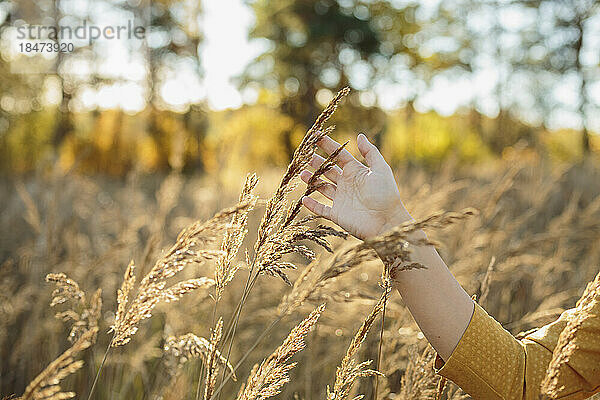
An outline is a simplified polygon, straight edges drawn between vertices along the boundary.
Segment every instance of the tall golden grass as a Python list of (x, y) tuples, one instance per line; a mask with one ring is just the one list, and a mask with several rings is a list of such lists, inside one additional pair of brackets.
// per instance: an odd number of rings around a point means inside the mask
[[(592, 160), (576, 165), (552, 165), (540, 158), (514, 159), (469, 172), (449, 163), (438, 171), (398, 167), (397, 178), (408, 207), (419, 219), (366, 242), (356, 240), (317, 218), (303, 215), (300, 198), (317, 190), (316, 177), (303, 191), (297, 187), (299, 173), (309, 164), (319, 138), (334, 131), (325, 125), (347, 93), (345, 88), (333, 99), (306, 134), (280, 180), (267, 170), (261, 186), (256, 174), (247, 174), (240, 195), (223, 191), (217, 177), (185, 177), (175, 171), (161, 181), (131, 173), (123, 183), (55, 172), (5, 184), (13, 189), (0, 193), (2, 226), (10, 227), (0, 238), (3, 260), (0, 275), (0, 394), (28, 399), (100, 398), (121, 399), (266, 399), (272, 397), (306, 399), (468, 399), (459, 388), (433, 374), (433, 353), (398, 297), (391, 292), (390, 261), (398, 256), (407, 268), (425, 268), (410, 261), (410, 232), (425, 228), (463, 286), (514, 335), (551, 321), (578, 299), (586, 283), (595, 277), (600, 263), (600, 184), (600, 170)], [(571, 339), (579, 326), (576, 318), (562, 334), (542, 389), (549, 398), (557, 397), (556, 375), (578, 344)], [(598, 278), (589, 285), (578, 305), (580, 320), (586, 319), (586, 305), (599, 291)], [(313, 176), (323, 175), (335, 163), (336, 151)], [(57, 318), (48, 317), (49, 306), (58, 310)]]

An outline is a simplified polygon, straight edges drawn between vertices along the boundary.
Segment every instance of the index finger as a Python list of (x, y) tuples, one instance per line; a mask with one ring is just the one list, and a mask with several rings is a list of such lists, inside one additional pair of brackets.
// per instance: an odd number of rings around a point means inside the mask
[[(341, 146), (338, 142), (329, 137), (330, 136), (324, 135), (317, 143), (317, 145), (330, 155)], [(350, 153), (347, 149), (343, 149), (337, 156), (337, 164), (343, 168), (345, 164), (356, 160)]]

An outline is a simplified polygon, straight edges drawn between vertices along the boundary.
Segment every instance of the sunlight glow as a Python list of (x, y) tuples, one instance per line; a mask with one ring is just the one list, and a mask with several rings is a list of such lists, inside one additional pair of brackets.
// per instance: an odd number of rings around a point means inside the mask
[(263, 51), (263, 47), (257, 42), (250, 42), (246, 36), (253, 23), (254, 17), (251, 9), (240, 0), (207, 0), (203, 3), (203, 11), (202, 24), (204, 31), (204, 42), (201, 53), (201, 63), (205, 72), (204, 81), (207, 99), (210, 107), (217, 110), (240, 107), (242, 103), (242, 96), (231, 79), (242, 73), (246, 65)]

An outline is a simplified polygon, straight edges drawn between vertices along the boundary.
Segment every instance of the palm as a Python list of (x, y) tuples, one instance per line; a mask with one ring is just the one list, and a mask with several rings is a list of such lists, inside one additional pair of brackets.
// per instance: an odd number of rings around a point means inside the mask
[[(390, 220), (403, 208), (399, 193), (391, 170), (375, 147), (364, 138), (359, 143), (359, 150), (367, 157), (368, 167), (355, 159), (345, 150), (338, 157), (338, 162), (344, 169), (337, 167), (325, 175), (333, 182), (324, 184), (319, 191), (332, 200), (331, 208), (319, 203), (312, 199), (305, 200), (305, 205), (312, 211), (327, 218), (355, 236), (362, 239), (378, 235), (390, 227)], [(337, 143), (326, 136), (324, 144), (319, 143), (329, 154), (337, 147)], [(313, 161), (313, 166), (317, 166), (324, 160), (316, 155)], [(308, 180), (310, 173), (306, 172), (302, 175), (303, 180)]]

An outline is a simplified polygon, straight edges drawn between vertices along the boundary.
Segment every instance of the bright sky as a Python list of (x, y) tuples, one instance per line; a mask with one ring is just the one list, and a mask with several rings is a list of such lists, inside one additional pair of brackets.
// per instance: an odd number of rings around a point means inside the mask
[(262, 46), (256, 43), (250, 43), (247, 37), (248, 31), (252, 26), (254, 19), (252, 11), (240, 0), (204, 0), (202, 4), (204, 13), (202, 23), (205, 35), (205, 40), (201, 55), (201, 60), (205, 73), (205, 81), (207, 99), (211, 108), (218, 109), (233, 107), (239, 107), (242, 103), (241, 95), (230, 81), (232, 77), (240, 74), (248, 63), (262, 52)]

